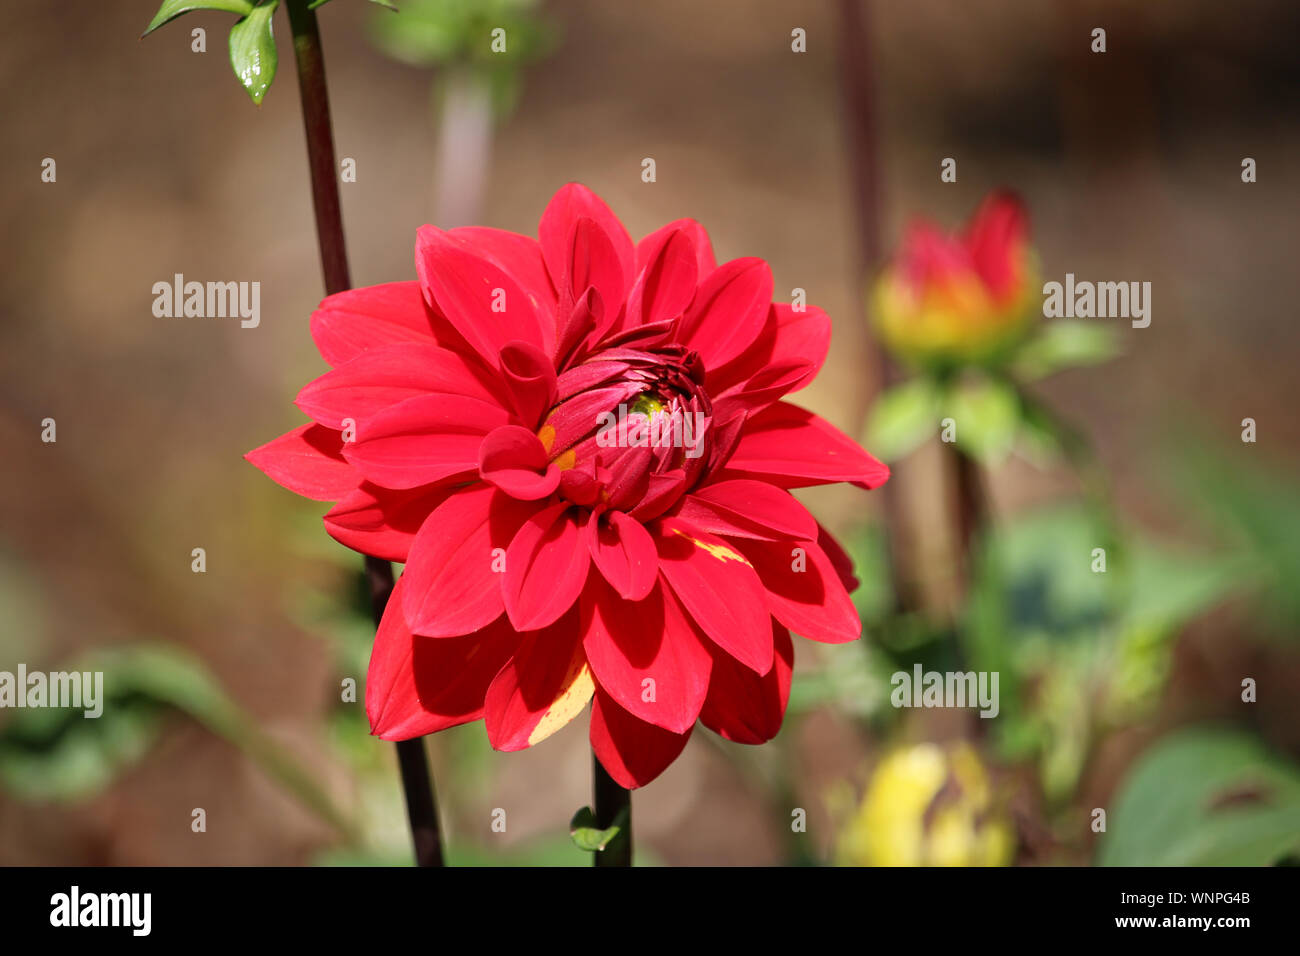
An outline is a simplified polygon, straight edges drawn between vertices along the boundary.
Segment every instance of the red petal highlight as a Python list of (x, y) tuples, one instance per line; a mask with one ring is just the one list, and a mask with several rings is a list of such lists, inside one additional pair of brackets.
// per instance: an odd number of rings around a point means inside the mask
[(693, 241), (687, 232), (678, 230), (665, 234), (658, 248), (649, 250), (646, 265), (641, 271), (629, 295), (625, 329), (678, 318), (690, 304), (695, 292), (698, 266)]
[(584, 585), (590, 564), (590, 554), (572, 506), (566, 502), (559, 502), (537, 513), (522, 525), (511, 542), (506, 557), (507, 565), (503, 593), (506, 611), (516, 629), (526, 631), (549, 626), (574, 605)]
[(659, 521), (655, 536), (662, 574), (693, 619), (713, 641), (746, 666), (762, 675), (772, 666), (772, 643), (765, 591), (759, 578), (748, 560), (728, 543), (680, 519), (666, 518)]
[(624, 600), (599, 578), (592, 576), (581, 600), (585, 654), (600, 687), (625, 709), (638, 718), (675, 733), (686, 733), (695, 722), (708, 690), (712, 661), (706, 640), (664, 585), (657, 585), (646, 600), (635, 602)]
[(483, 713), (485, 696), (492, 680), (509, 659), (520, 638), (504, 623), (492, 626), (477, 634), (440, 640), (411, 634), (401, 611), (405, 576), (399, 579), (377, 633), (367, 675), (366, 706), (372, 734), (387, 740), (405, 740), (478, 719)]
[(721, 367), (740, 354), (756, 340), (764, 329), (770, 311), (773, 289), (773, 280), (770, 268), (762, 259), (750, 257), (732, 260), (716, 269), (702, 281), (693, 301), (679, 328), (679, 341), (700, 353), (706, 369)]
[(514, 535), (536, 508), (532, 503), (520, 502), (490, 486), (478, 485), (456, 492), (430, 513), (412, 543), (404, 577), (407, 581), (403, 604), (406, 619), (415, 633), (435, 637), (449, 637), (473, 632), (498, 618), (503, 609), (501, 562)]
[(517, 417), (532, 429), (541, 424), (542, 415), (555, 403), (557, 396), (557, 379), (554, 366), (544, 353), (525, 342), (512, 342), (502, 350), (500, 358), (502, 372), (507, 382)]
[(331, 428), (342, 429), (346, 418), (351, 418), (354, 423), (366, 420), (386, 408), (416, 396), (432, 393), (448, 393), (473, 397), (495, 405), (502, 384), (485, 367), (450, 350), (424, 343), (407, 343), (369, 349), (312, 382), (299, 393), (295, 403), (305, 413), (318, 422)]
[(485, 725), (491, 745), (497, 750), (514, 751), (532, 746), (559, 730), (580, 713), (592, 696), (594, 685), (584, 654), (578, 623), (578, 609), (574, 607), (551, 626), (523, 635), (514, 656), (493, 680), (485, 699), (484, 709)]
[(830, 559), (814, 541), (778, 542), (747, 540), (735, 542), (752, 564), (767, 591), (769, 609), (775, 618), (801, 636), (824, 643), (844, 643), (856, 640), (861, 636), (861, 623), (854, 605), (843, 585)]
[(480, 447), (485, 436), (497, 427), (512, 423), (512, 415), (494, 404), (466, 396), (448, 395), (428, 395), (408, 399), (377, 414), (358, 431), (357, 439), (344, 450), (345, 458), (371, 482), (385, 487), (403, 489), (450, 479), (472, 477), (478, 472)]
[(705, 530), (715, 534), (772, 539), (803, 539), (815, 537), (818, 525), (804, 506), (787, 491), (765, 482), (746, 479), (732, 479), (698, 488), (683, 498), (676, 512), (680, 517)]
[(773, 666), (766, 674), (759, 676), (720, 651), (715, 651), (709, 693), (699, 716), (701, 723), (726, 739), (739, 743), (757, 745), (774, 738), (780, 730), (790, 691), (794, 650), (789, 631), (773, 621), (772, 625), (775, 650)]
[(535, 500), (547, 497), (559, 487), (560, 470), (548, 461), (547, 452), (536, 434), (521, 426), (507, 425), (494, 430), (484, 438), (480, 449), (479, 470), (482, 478), (513, 497), (523, 500)]
[(727, 463), (727, 473), (733, 477), (758, 476), (787, 488), (791, 488), (844, 481), (858, 483), (867, 488), (877, 487), (889, 478), (889, 468), (866, 452), (855, 442), (823, 419), (803, 409), (780, 401), (748, 419), (736, 450)]
[[(474, 253), (456, 237), (432, 226), (423, 226), (417, 233), (416, 263), (421, 282), (428, 296), (450, 323), (489, 366), (496, 368), (501, 349), (511, 341), (523, 340), (548, 353), (553, 344), (553, 319), (541, 317), (539, 306), (517, 281), (495, 263)], [(543, 321), (551, 326), (552, 335), (549, 343), (543, 333)]]
[(680, 755), (690, 737), (690, 730), (676, 734), (639, 719), (622, 708), (607, 694), (598, 688), (594, 696), (590, 732), (590, 745), (604, 768), (619, 785), (630, 790), (649, 784)]
[(278, 484), (302, 496), (318, 501), (334, 501), (345, 497), (360, 484), (361, 477), (356, 470), (340, 453), (343, 445), (340, 432), (309, 422), (248, 453), (244, 457)]
[(615, 511), (592, 517), (587, 524), (588, 544), (592, 558), (603, 576), (621, 596), (630, 601), (641, 601), (649, 594), (657, 579), (658, 557), (653, 539), (641, 523), (621, 512)]
[[(627, 288), (637, 271), (633, 244), (625, 228), (604, 202), (587, 187), (577, 183), (570, 183), (560, 189), (550, 201), (539, 223), (539, 240), (548, 271), (557, 289), (568, 288), (576, 300), (589, 285), (596, 286), (606, 309), (616, 315), (623, 301)], [(615, 257), (612, 265), (606, 258), (606, 250)]]
[(310, 321), (311, 335), (325, 361), (335, 368), (355, 358), (367, 350), (402, 343), (438, 344), (429, 311), (419, 281), (410, 280), (350, 290), (327, 297), (313, 314)]
[(334, 539), (358, 552), (392, 561), (406, 562), (415, 537), (428, 515), (456, 490), (452, 487), (420, 488), (403, 491), (395, 491), (365, 483), (341, 499), (324, 517), (325, 528)]

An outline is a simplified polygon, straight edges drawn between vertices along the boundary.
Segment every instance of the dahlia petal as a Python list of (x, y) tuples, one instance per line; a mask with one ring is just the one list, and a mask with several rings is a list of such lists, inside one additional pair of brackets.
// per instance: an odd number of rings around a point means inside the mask
[[(549, 318), (542, 320), (540, 304), (510, 275), (494, 262), (477, 254), (455, 237), (432, 226), (423, 226), (417, 234), (416, 263), (420, 281), (426, 293), (453, 327), (490, 367), (497, 367), (500, 350), (511, 341), (523, 340), (548, 353), (553, 346), (554, 324)], [(551, 326), (552, 333), (550, 342), (543, 333), (543, 324)]]
[[(562, 284), (562, 277), (567, 277), (575, 298), (588, 285), (596, 286), (609, 309), (617, 310), (637, 269), (633, 244), (625, 228), (604, 202), (585, 185), (569, 182), (552, 197), (539, 223), (539, 241), (549, 274), (558, 290)], [(604, 238), (615, 257), (619, 282), (613, 282), (614, 269), (603, 260), (604, 250), (595, 250), (597, 232)], [(584, 219), (591, 223), (585, 236), (576, 236), (579, 223)], [(585, 285), (579, 285), (583, 278), (583, 272), (574, 268), (575, 259), (587, 269)], [(581, 256), (594, 252), (594, 267)]]
[(697, 488), (683, 498), (675, 513), (698, 527), (715, 534), (774, 539), (806, 539), (816, 536), (817, 524), (804, 506), (787, 491), (765, 482), (746, 479), (732, 479)]
[(794, 650), (789, 631), (773, 620), (772, 625), (775, 654), (772, 668), (761, 677), (720, 651), (714, 652), (709, 692), (699, 716), (700, 722), (724, 738), (738, 743), (758, 745), (774, 738), (781, 728), (791, 686)]
[(597, 687), (594, 697), (589, 735), (592, 748), (603, 767), (613, 780), (626, 789), (635, 789), (650, 783), (680, 755), (689, 739), (691, 730), (678, 734), (639, 719), (622, 708), (606, 693)]
[(534, 630), (552, 624), (574, 605), (584, 585), (590, 564), (590, 555), (575, 513), (568, 502), (559, 502), (538, 512), (523, 523), (511, 542), (506, 555), (507, 567), (503, 584), (503, 595), (507, 614), (515, 628), (522, 631)]
[(758, 339), (768, 319), (773, 291), (773, 280), (770, 268), (761, 258), (748, 257), (733, 260), (717, 268), (703, 280), (679, 328), (679, 341), (700, 353), (706, 369), (724, 366)]
[(343, 444), (340, 432), (309, 422), (246, 454), (244, 458), (281, 486), (302, 496), (319, 501), (334, 501), (345, 497), (360, 484), (361, 478), (357, 471), (341, 454)]
[(679, 518), (665, 518), (658, 521), (655, 538), (659, 556), (661, 573), (692, 618), (714, 642), (746, 666), (761, 675), (771, 667), (773, 650), (766, 596), (762, 583), (748, 559), (725, 541)]
[(480, 450), (479, 471), (482, 478), (513, 497), (523, 500), (535, 500), (547, 497), (559, 487), (560, 470), (548, 460), (546, 451), (535, 433), (518, 425), (504, 425), (490, 432), (483, 440)]
[[(707, 383), (712, 394), (720, 397), (737, 393), (746, 395), (760, 388), (771, 388), (773, 383), (771, 368), (778, 364), (787, 369), (780, 377), (791, 379), (785, 391), (796, 391), (806, 386), (819, 372), (829, 351), (831, 328), (829, 316), (820, 308), (807, 306), (799, 312), (787, 303), (773, 303), (761, 335), (742, 353), (722, 367), (709, 369)], [(754, 380), (758, 377), (766, 378), (766, 383)], [(802, 374), (795, 374), (793, 368), (802, 369)]]
[(593, 515), (587, 526), (589, 548), (594, 562), (605, 579), (627, 601), (642, 601), (655, 585), (658, 569), (658, 555), (652, 538), (641, 523), (620, 511), (608, 511), (598, 517)]
[(507, 382), (516, 414), (528, 427), (533, 428), (540, 424), (543, 415), (557, 400), (557, 380), (554, 365), (544, 353), (525, 342), (511, 342), (503, 348), (500, 356), (502, 372)]
[(403, 604), (406, 619), (415, 633), (432, 637), (451, 637), (475, 631), (498, 618), (503, 610), (501, 559), (518, 529), (538, 507), (533, 503), (521, 502), (490, 486), (477, 485), (456, 491), (429, 514), (412, 543), (404, 577), (407, 581)]
[(512, 416), (500, 407), (479, 399), (455, 395), (425, 395), (405, 400), (378, 413), (358, 431), (357, 439), (345, 448), (344, 457), (371, 482), (385, 487), (403, 489), (455, 478), (470, 478), (478, 472), (481, 441), (493, 429), (512, 423)]
[[(616, 320), (631, 278), (613, 241), (596, 221), (588, 217), (580, 217), (571, 227), (563, 250), (556, 252), (560, 260), (560, 272), (554, 279), (560, 291), (560, 309), (571, 312), (570, 302), (576, 303), (585, 298), (589, 289), (595, 292), (589, 301), (594, 321), (587, 337), (590, 342), (599, 341)], [(626, 251), (631, 252), (630, 243)]]
[(310, 329), (313, 340), (325, 361), (335, 367), (350, 361), (369, 349), (402, 343), (439, 344), (419, 281), (411, 280), (350, 290), (326, 297), (311, 317)]
[(845, 590), (851, 594), (859, 587), (861, 583), (855, 574), (855, 568), (853, 560), (835, 537), (823, 526), (818, 523), (818, 529), (817, 542), (827, 556)]
[(728, 477), (760, 476), (765, 480), (789, 488), (845, 481), (858, 483), (867, 488), (879, 487), (889, 476), (889, 468), (862, 449), (858, 444), (820, 417), (789, 403), (778, 402), (748, 419), (736, 449), (727, 464)]
[(1028, 239), (1028, 217), (1023, 204), (1013, 193), (995, 192), (984, 200), (974, 215), (965, 236), (965, 240), (974, 268), (1000, 301), (1015, 293), (1021, 265), (1019, 249)]
[(485, 695), (491, 682), (511, 656), (520, 638), (503, 621), (472, 635), (442, 639), (412, 635), (402, 612), (405, 574), (398, 581), (376, 635), (367, 675), (366, 706), (372, 734), (387, 740), (406, 740), (478, 719), (483, 715)]
[(636, 245), (634, 275), (644, 270), (666, 236), (674, 232), (683, 232), (689, 237), (696, 252), (697, 274), (702, 277), (712, 273), (716, 267), (716, 263), (709, 234), (698, 221), (686, 217), (672, 222), (649, 234)]
[(516, 751), (534, 745), (559, 730), (580, 713), (592, 696), (594, 684), (583, 650), (578, 621), (578, 610), (576, 606), (550, 626), (523, 635), (514, 656), (499, 672), (488, 689), (484, 703), (485, 725), (491, 747), (503, 751)]
[(392, 561), (406, 563), (411, 546), (426, 517), (457, 489), (450, 487), (423, 487), (401, 491), (385, 489), (365, 482), (340, 500), (324, 517), (325, 530), (338, 542), (358, 552)]
[(709, 674), (712, 664), (707, 638), (695, 627), (665, 585), (657, 585), (646, 599), (636, 602), (623, 599), (595, 575), (582, 595), (582, 626), (587, 659), (599, 686), (611, 695), (619, 705), (642, 720), (678, 734), (688, 731), (698, 716), (709, 688)]
[(393, 405), (410, 398), (431, 393), (447, 393), (468, 396), (495, 404), (494, 394), (502, 388), (498, 381), (494, 392), (491, 373), (476, 362), (447, 349), (424, 343), (407, 343), (371, 348), (310, 383), (299, 394), (295, 402), (299, 409), (319, 423), (335, 429), (343, 429), (345, 420), (362, 421)]
[(646, 265), (641, 270), (628, 296), (627, 312), (622, 329), (677, 319), (690, 304), (695, 293), (698, 274), (696, 252), (692, 238), (685, 230), (665, 233), (658, 247), (648, 251)]
[(750, 561), (767, 591), (767, 604), (772, 615), (782, 624), (804, 637), (824, 643), (844, 643), (856, 640), (861, 636), (862, 626), (855, 607), (843, 585), (831, 560), (814, 541), (772, 542), (748, 539), (734, 542)]
[(556, 292), (552, 285), (543, 260), (540, 244), (532, 237), (501, 229), (475, 226), (467, 226), (450, 229), (448, 235), (461, 242), (470, 250), (492, 261), (519, 283), (538, 306), (541, 315), (552, 315), (556, 302)]

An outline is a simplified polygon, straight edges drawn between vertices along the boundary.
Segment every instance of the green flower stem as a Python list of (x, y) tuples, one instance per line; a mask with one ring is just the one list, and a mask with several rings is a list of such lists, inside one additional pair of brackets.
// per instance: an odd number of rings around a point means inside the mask
[(593, 752), (593, 807), (597, 828), (604, 829), (613, 826), (622, 813), (624, 824), (616, 836), (602, 851), (593, 852), (593, 865), (599, 867), (631, 867), (633, 846), (631, 808), (631, 793), (611, 778)]
[[(343, 230), (336, 164), (324, 63), (317, 17), (308, 0), (286, 0), (293, 40), (303, 111), (318, 241), (327, 294), (336, 294), (351, 287)], [(417, 866), (443, 866), (443, 857), (435, 794), (422, 738), (396, 743)], [(367, 555), (365, 564), (374, 620), (377, 628), (395, 583), (390, 562)]]

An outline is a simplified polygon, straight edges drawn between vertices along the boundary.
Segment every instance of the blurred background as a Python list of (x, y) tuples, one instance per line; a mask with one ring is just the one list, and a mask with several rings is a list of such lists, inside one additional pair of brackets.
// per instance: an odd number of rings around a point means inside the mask
[[(1010, 187), (1026, 201), (1043, 277), (1151, 281), (1151, 327), (1113, 321), (1118, 355), (1025, 385), (1083, 436), (1091, 473), (1067, 455), (1010, 453), (981, 463), (989, 514), (963, 563), (937, 440), (897, 457), (890, 499), (848, 488), (799, 494), (854, 552), (866, 638), (841, 648), (796, 643), (796, 680), (783, 734), (764, 748), (740, 748), (698, 731), (681, 759), (634, 800), (640, 861), (670, 864), (895, 863), (1278, 863), (1300, 850), (1300, 497), (1297, 493), (1296, 248), (1300, 7), (1288, 2), (1112, 2), (667, 0), (655, 4), (404, 1), (398, 15), (359, 0), (334, 0), (320, 10), (338, 155), (356, 160), (342, 194), (354, 285), (412, 278), (415, 228), (476, 222), (532, 234), (547, 198), (567, 180), (592, 186), (638, 237), (683, 215), (709, 228), (719, 260), (753, 254), (771, 262), (779, 300), (797, 286), (836, 323), (827, 369), (798, 400), (854, 435), (865, 435), (883, 369), (867, 316), (866, 282), (916, 215), (954, 229), (992, 188)], [(308, 316), (323, 295), (287, 19), (275, 15), (281, 72), (260, 108), (236, 84), (225, 52), (231, 14), (191, 13), (140, 41), (158, 0), (10, 5), (0, 48), (5, 89), (0, 293), (0, 670), (104, 669), (111, 699), (97, 722), (56, 711), (0, 711), (0, 864), (324, 864), (409, 862), (410, 850), (393, 746), (369, 737), (362, 700), (370, 637), (359, 559), (323, 534), (318, 506), (273, 485), (240, 456), (303, 420), (290, 403), (301, 384), (325, 369), (307, 334)], [(566, 833), (570, 815), (590, 799), (586, 718), (524, 754), (494, 754), (479, 723), (429, 739), (451, 863), (588, 864)], [(927, 667), (1001, 672), (1001, 716), (891, 708), (889, 675)], [(261, 324), (154, 317), (152, 285), (185, 279), (261, 282)], [(889, 597), (891, 572), (920, 595), (901, 610)], [(507, 28), (507, 55), (488, 56), (486, 31)], [(1091, 571), (1090, 551), (1115, 541), (1106, 574)], [(940, 182), (942, 158), (957, 159), (957, 182)], [(1242, 183), (1242, 158), (1256, 159), (1258, 182)], [(1107, 30), (1107, 52), (1090, 52), (1095, 26)], [(207, 53), (191, 51), (195, 27), (205, 28)], [(57, 442), (42, 442), (43, 419), (57, 421)], [(493, 809), (507, 810), (506, 833), (492, 831)], [(41, 181), (43, 158), (57, 161), (56, 181)], [(642, 182), (643, 158), (656, 160), (656, 182)], [(1240, 439), (1246, 417), (1257, 422), (1257, 442)]]

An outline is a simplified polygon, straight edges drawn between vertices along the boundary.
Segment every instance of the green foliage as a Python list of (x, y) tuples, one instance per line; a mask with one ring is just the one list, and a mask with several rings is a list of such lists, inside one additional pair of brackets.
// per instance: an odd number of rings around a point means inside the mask
[(868, 429), (867, 445), (875, 455), (885, 461), (894, 461), (908, 455), (929, 438), (937, 433), (942, 392), (930, 377), (918, 376), (884, 391), (878, 396), (872, 409)]
[(1253, 866), (1274, 864), (1300, 851), (1300, 769), (1266, 750), (1252, 735), (1228, 729), (1195, 729), (1176, 733), (1158, 742), (1141, 757), (1120, 788), (1101, 841), (1098, 862), (1110, 866)]
[(201, 10), (213, 10), (238, 14), (240, 18), (231, 28), (229, 36), (229, 58), (236, 77), (255, 104), (259, 105), (272, 84), (277, 68), (277, 58), (272, 21), (280, 0), (175, 0), (165, 0), (142, 36), (146, 36), (166, 23), (185, 13)]
[(244, 752), (275, 780), (346, 837), (353, 837), (351, 824), (293, 755), (262, 733), (256, 721), (234, 702), (200, 661), (174, 646), (140, 644), (98, 651), (62, 670), (104, 673), (102, 715), (88, 719), (77, 709), (43, 708), (16, 710), (0, 732), (0, 782), (21, 798), (35, 801), (83, 799), (99, 791), (148, 751), (169, 712), (182, 712)]
[(1243, 443), (1231, 450), (1214, 448), (1203, 441), (1190, 440), (1182, 442), (1171, 463), (1172, 482), (1196, 508), (1203, 524), (1219, 532), (1242, 561), (1248, 563), (1254, 591), (1264, 622), (1278, 635), (1295, 640), (1300, 630), (1300, 485), (1282, 465), (1259, 461), (1258, 445)]
[[(962, 637), (973, 668), (1000, 672), (1001, 715), (994, 733), (1006, 757), (1039, 759), (1045, 788), (1050, 797), (1061, 798), (1073, 788), (1094, 732), (1141, 715), (1153, 706), (1167, 676), (1173, 637), (1189, 621), (1244, 584), (1241, 562), (1174, 551), (1143, 540), (1130, 540), (1122, 552), (1108, 542), (1109, 530), (1087, 509), (1072, 507), (1037, 512), (992, 531), (979, 554)], [(1095, 571), (1094, 548), (1106, 548), (1106, 571)]]
[(627, 823), (628, 814), (626, 808), (620, 811), (613, 824), (607, 828), (599, 828), (592, 809), (588, 806), (584, 806), (575, 813), (570, 822), (570, 837), (574, 844), (581, 850), (592, 852), (604, 851), (618, 836)]
[(242, 17), (251, 13), (254, 7), (253, 0), (165, 0), (162, 4), (142, 36), (146, 36), (166, 23), (183, 14), (194, 11), (207, 10), (235, 13)]
[(236, 75), (254, 103), (259, 105), (273, 82), (277, 67), (277, 54), (271, 21), (280, 0), (262, 0), (256, 8), (232, 27), (229, 36), (230, 61)]
[(866, 445), (884, 461), (895, 461), (909, 454), (927, 440), (941, 434), (944, 419), (951, 418), (955, 424), (954, 443), (959, 450), (986, 465), (999, 465), (1016, 447), (1044, 465), (1054, 460), (1061, 444), (1053, 421), (1035, 413), (1011, 380), (993, 375), (969, 374), (951, 378), (918, 376), (882, 392), (874, 405), (868, 425)]
[(475, 82), (485, 85), (499, 113), (508, 111), (518, 95), (519, 68), (548, 54), (555, 47), (554, 29), (538, 14), (538, 0), (404, 0), (399, 17), (379, 16), (372, 21), (372, 34), (378, 47), (395, 60), (419, 67), (444, 67), (469, 74)]
[(1012, 376), (1019, 381), (1033, 381), (1069, 368), (1096, 365), (1109, 360), (1119, 353), (1118, 338), (1114, 327), (1085, 321), (1073, 321), (1060, 320), (1042, 324), (1037, 335), (1028, 340), (1019, 350), (1012, 365)]

